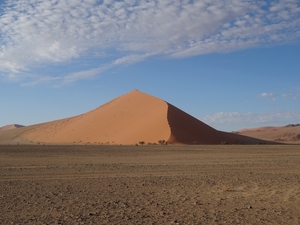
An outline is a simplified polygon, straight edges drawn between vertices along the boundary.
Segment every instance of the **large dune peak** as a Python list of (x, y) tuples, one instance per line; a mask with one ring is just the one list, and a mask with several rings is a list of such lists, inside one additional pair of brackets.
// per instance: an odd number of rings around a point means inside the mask
[(135, 89), (126, 94), (116, 98), (97, 108), (84, 114), (78, 116), (44, 124), (38, 126), (22, 136), (28, 140), (34, 140), (35, 142), (54, 143), (76, 143), (105, 144), (133, 144), (141, 142), (148, 143), (158, 143), (159, 140), (163, 140), (169, 143), (184, 144), (218, 144), (223, 141), (232, 142), (232, 140), (224, 134), (212, 128), (165, 101)]
[(95, 109), (80, 115), (68, 118), (30, 126), (18, 129), (18, 131), (4, 133), (0, 134), (0, 142), (4, 143), (14, 142), (22, 140), (26, 143), (67, 144), (111, 144), (116, 145), (123, 144), (125, 145), (143, 143), (150, 144), (158, 143), (161, 139), (170, 144), (216, 144), (227, 143), (231, 144), (236, 143), (258, 143), (260, 140), (242, 137), (239, 135), (218, 131), (169, 103), (163, 100), (135, 89), (104, 104)]

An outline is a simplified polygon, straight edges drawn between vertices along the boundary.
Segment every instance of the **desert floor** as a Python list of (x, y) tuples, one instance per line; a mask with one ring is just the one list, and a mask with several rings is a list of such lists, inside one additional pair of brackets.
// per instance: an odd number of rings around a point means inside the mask
[(24, 146), (5, 146), (1, 145), (0, 153), (0, 224), (290, 224), (300, 224), (300, 146), (268, 146), (264, 145), (250, 146), (113, 146), (36, 146), (32, 145)]

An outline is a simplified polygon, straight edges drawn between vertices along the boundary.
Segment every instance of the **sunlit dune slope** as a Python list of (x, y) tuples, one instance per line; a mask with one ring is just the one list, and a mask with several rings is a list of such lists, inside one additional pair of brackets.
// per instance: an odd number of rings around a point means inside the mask
[(167, 104), (163, 101), (157, 98), (135, 90), (119, 97), (87, 113), (74, 117), (48, 123), (40, 125), (23, 135), (24, 138), (37, 142), (56, 143), (71, 143), (112, 144), (133, 144), (141, 141), (155, 143), (160, 139), (168, 140), (170, 133), (170, 129), (166, 118), (167, 112)]

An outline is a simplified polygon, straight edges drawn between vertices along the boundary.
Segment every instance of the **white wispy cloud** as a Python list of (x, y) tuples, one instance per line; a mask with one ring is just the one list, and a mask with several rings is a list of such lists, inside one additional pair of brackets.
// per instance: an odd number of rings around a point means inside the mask
[(289, 94), (286, 93), (281, 95), (283, 96), (282, 97), (286, 98), (291, 97), (294, 95), (287, 93)]
[(259, 95), (260, 97), (269, 99), (274, 101), (275, 99), (276, 101), (276, 94), (270, 93), (263, 93)]
[[(210, 1), (204, 0), (191, 1), (187, 0), (164, 0), (142, 1), (128, 0), (124, 1), (112, 0), (82, 0), (67, 1), (63, 0), (24, 0), (20, 1), (8, 0), (1, 5), (3, 9), (0, 16), (0, 70), (6, 78), (15, 77), (23, 78), (34, 71), (36, 67), (53, 66), (86, 57), (92, 57), (102, 59), (109, 56), (111, 67), (126, 63), (133, 63), (153, 55), (161, 55), (171, 57), (185, 57), (216, 52), (233, 51), (250, 47), (272, 45), (300, 40), (300, 3), (296, 0), (261, 1), (219, 0)], [(102, 68), (107, 68), (107, 63), (103, 63), (99, 68), (75, 72), (74, 74), (59, 74), (69, 82), (73, 82), (79, 79), (89, 78), (102, 72)]]
[(289, 98), (294, 100), (298, 100), (296, 101), (300, 100), (300, 87), (295, 87), (297, 88), (291, 88), (289, 91), (289, 93), (286, 93), (282, 94), (282, 97), (285, 98)]
[(272, 97), (276, 96), (272, 93), (263, 93), (259, 95), (262, 97)]
[(248, 126), (258, 126), (268, 124), (275, 124), (279, 122), (291, 121), (296, 121), (296, 122), (300, 120), (300, 111), (277, 111), (273, 112), (255, 112), (257, 113), (251, 112), (244, 113), (234, 112), (220, 112), (210, 115), (205, 116), (202, 121), (212, 126), (224, 125), (237, 126), (241, 128)]
[(71, 84), (77, 81), (87, 79), (91, 79), (105, 71), (118, 65), (129, 64), (135, 63), (142, 60), (147, 57), (149, 56), (147, 55), (127, 55), (129, 56), (122, 57), (111, 62), (100, 66), (99, 67), (75, 72), (67, 74), (63, 76), (57, 76), (53, 77), (49, 76), (31, 76), (31, 81), (23, 83), (22, 86), (33, 86), (39, 84), (45, 83), (49, 83), (50, 82), (54, 84), (54, 86), (62, 86), (66, 85)]

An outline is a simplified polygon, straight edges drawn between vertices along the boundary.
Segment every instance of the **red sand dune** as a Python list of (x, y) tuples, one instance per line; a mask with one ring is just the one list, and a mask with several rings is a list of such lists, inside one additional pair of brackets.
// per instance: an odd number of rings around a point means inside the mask
[[(231, 134), (224, 132), (220, 132), (198, 120), (172, 105), (160, 99), (136, 90), (132, 91), (113, 100), (91, 111), (81, 115), (51, 122), (20, 128), (17, 133), (12, 133), (14, 140), (25, 140), (29, 143), (76, 144), (134, 144), (142, 141), (146, 143), (156, 143), (160, 140), (164, 140), (171, 144), (213, 144), (228, 143), (259, 144), (261, 140), (245, 137), (235, 134)], [(5, 135), (6, 139), (10, 135)]]

